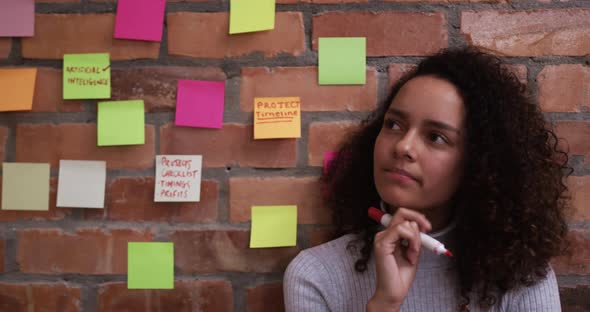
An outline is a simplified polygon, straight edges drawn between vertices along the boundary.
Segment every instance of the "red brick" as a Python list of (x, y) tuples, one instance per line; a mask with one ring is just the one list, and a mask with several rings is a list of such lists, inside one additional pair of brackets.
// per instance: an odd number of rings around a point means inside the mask
[(326, 224), (330, 222), (330, 211), (323, 209), (321, 204), (320, 189), (318, 177), (304, 177), (300, 178), (288, 177), (258, 178), (240, 178), (236, 177), (229, 180), (230, 195), (230, 222), (235, 223), (250, 221), (251, 217), (251, 206), (256, 205), (297, 205), (298, 215), (298, 224)]
[(79, 0), (35, 0), (36, 3), (78, 3), (81, 1)]
[(366, 111), (375, 108), (377, 100), (377, 74), (374, 68), (367, 68), (367, 84), (360, 86), (318, 86), (318, 67), (278, 67), (274, 68), (262, 67), (242, 68), (240, 92), (240, 110), (245, 111), (253, 111), (254, 97), (281, 97), (300, 96), (302, 111)]
[(314, 122), (310, 124), (309, 129), (308, 154), (308, 164), (311, 166), (323, 166), (324, 157), (324, 153), (328, 151), (334, 151), (338, 148), (340, 144), (353, 130), (357, 128), (358, 123), (353, 122), (344, 121), (340, 122)]
[(330, 227), (331, 228), (314, 228), (308, 229), (308, 235), (310, 247), (316, 246), (327, 242), (334, 238), (334, 235), (335, 229)]
[(510, 0), (384, 0), (382, 1), (391, 2), (420, 2), (439, 3), (508, 3), (506, 2)]
[(578, 221), (590, 221), (590, 176), (569, 176), (567, 182), (568, 187), (572, 195), (572, 204), (575, 209), (573, 220)]
[(365, 3), (369, 1), (370, 0), (277, 0), (276, 3), (279, 4), (292, 4), (303, 3), (324, 4), (331, 4), (352, 3)]
[(254, 140), (252, 125), (247, 126), (236, 124), (224, 124), (222, 129), (212, 129), (181, 127), (176, 127), (170, 123), (160, 128), (160, 154), (194, 154), (203, 155), (203, 167), (210, 167), (239, 166), (246, 167), (277, 168), (295, 167), (297, 155), (297, 139), (286, 139)]
[(53, 167), (57, 167), (60, 159), (89, 160), (102, 160), (107, 161), (107, 169), (138, 169), (153, 168), (155, 155), (155, 131), (153, 125), (145, 125), (145, 145), (115, 146), (97, 147), (97, 129), (96, 124), (62, 124), (58, 125), (46, 124), (19, 124), (16, 131), (16, 162), (50, 162)]
[(20, 270), (25, 273), (55, 274), (68, 273), (93, 274), (123, 274), (127, 272), (127, 242), (133, 242), (152, 241), (152, 234), (146, 230), (123, 229), (113, 229), (109, 230), (94, 228), (77, 229), (74, 233), (67, 233), (60, 229), (28, 229), (18, 231), (17, 261), (20, 265)]
[(196, 203), (189, 202), (177, 203), (172, 203), (154, 202), (154, 194), (155, 182), (153, 177), (119, 177), (109, 184), (107, 190), (107, 203), (105, 209), (89, 209), (85, 210), (85, 217), (88, 219), (99, 219), (106, 218), (110, 220), (129, 221), (153, 221), (210, 223), (217, 219), (218, 192), (218, 183), (211, 180), (202, 180), (201, 185), (201, 194), (200, 202)]
[(539, 87), (539, 101), (543, 111), (554, 112), (577, 112), (590, 110), (590, 86), (587, 81), (590, 81), (590, 69), (580, 64), (565, 64), (563, 65), (551, 65), (544, 67), (537, 78)]
[(331, 12), (313, 16), (313, 23), (313, 49), (317, 51), (318, 37), (366, 37), (367, 43), (366, 56), (385, 56), (392, 55), (413, 56), (428, 55), (448, 46), (447, 22), (443, 13), (439, 12), (432, 13), (412, 12)]
[(4, 265), (4, 260), (6, 256), (5, 255), (5, 241), (0, 239), (0, 273), (1, 273), (5, 272)]
[(12, 44), (12, 38), (0, 38), (0, 58), (8, 58), (9, 55), (11, 50)]
[(247, 289), (247, 305), (246, 312), (281, 312), (285, 311), (283, 296), (282, 282), (276, 282), (274, 283), (269, 283), (255, 286)]
[(81, 288), (63, 283), (14, 283), (0, 282), (0, 311), (29, 312), (77, 312), (82, 311), (81, 306)]
[(390, 64), (388, 68), (388, 78), (389, 76), (388, 86), (389, 88), (388, 93), (389, 95), (390, 90), (397, 81), (412, 70), (416, 68), (416, 64)]
[(112, 69), (112, 100), (143, 99), (145, 104), (146, 112), (174, 111), (176, 106), (177, 82), (180, 79), (205, 80), (212, 80), (223, 81), (227, 78), (224, 73), (220, 68), (210, 67), (133, 67), (135, 68), (116, 69)]
[(561, 121), (556, 123), (555, 129), (559, 138), (564, 138), (569, 144), (569, 152), (574, 155), (580, 155), (585, 156), (585, 164), (590, 165), (590, 139), (590, 122), (580, 121)]
[(167, 14), (168, 36), (168, 51), (170, 55), (200, 58), (210, 58), (221, 59), (225, 57), (235, 57), (249, 54), (255, 52), (263, 52), (265, 57), (274, 57), (282, 53), (298, 56), (305, 51), (305, 38), (302, 13), (298, 12), (276, 12), (274, 30), (240, 34), (229, 35), (229, 17), (227, 13), (204, 13), (180, 12)]
[(567, 255), (561, 256), (552, 260), (552, 264), (557, 274), (563, 274), (561, 275), (569, 274), (586, 275), (590, 274), (590, 231), (586, 230), (569, 230), (568, 239), (571, 244), (571, 255)]
[(541, 56), (552, 55), (583, 56), (590, 53), (590, 36), (587, 35), (590, 30), (590, 9), (553, 9), (549, 10), (519, 11), (501, 11), (495, 10), (473, 11), (461, 11), (461, 33), (468, 43), (498, 54), (509, 56)]
[(113, 38), (115, 14), (37, 14), (35, 18), (35, 37), (21, 38), (22, 46), (22, 54), (23, 58), (42, 59), (63, 59), (63, 54), (72, 53), (110, 53), (111, 60), (149, 59), (158, 59), (160, 43), (134, 40), (121, 40)]
[(0, 127), (0, 160), (3, 161), (5, 160), (5, 153), (6, 145), (9, 133), (9, 129), (5, 127)]
[[(58, 182), (57, 178), (51, 178), (50, 180), (49, 211), (27, 211), (5, 210), (0, 210), (0, 222), (7, 222), (23, 220), (28, 220), (41, 221), (45, 220), (52, 221), (62, 220), (67, 216), (72, 214), (72, 208), (57, 208), (56, 206), (57, 190)], [(1, 194), (0, 199), (1, 201)]]
[(98, 312), (125, 311), (151, 311), (155, 312), (178, 311), (217, 311), (221, 312), (226, 311), (233, 311), (233, 293), (231, 283), (224, 280), (187, 280), (185, 281), (175, 281), (174, 289), (170, 290), (129, 290), (126, 283), (107, 283), (99, 285), (98, 290)]
[(590, 301), (588, 301), (588, 297), (590, 297), (590, 285), (578, 285), (574, 286), (560, 286), (559, 291), (560, 291), (560, 295), (562, 310), (564, 312), (585, 312), (590, 311)]
[(69, 100), (67, 101), (63, 100), (63, 79), (62, 72), (63, 71), (49, 68), (38, 68), (33, 101), (32, 112), (83, 112), (82, 101)]
[(182, 272), (189, 273), (239, 272), (256, 272), (260, 273), (273, 272), (283, 272), (287, 265), (301, 250), (297, 247), (263, 248), (249, 248), (250, 231), (242, 230), (187, 230), (176, 230), (170, 237), (175, 246), (175, 264)]

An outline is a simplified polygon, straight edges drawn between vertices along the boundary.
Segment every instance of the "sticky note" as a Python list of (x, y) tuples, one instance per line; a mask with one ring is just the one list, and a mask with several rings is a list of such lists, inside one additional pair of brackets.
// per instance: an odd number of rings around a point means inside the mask
[(166, 0), (118, 0), (117, 5), (117, 10), (115, 24), (114, 38), (123, 39), (128, 39), (152, 41), (161, 41), (164, 19)]
[(32, 37), (34, 34), (34, 17), (35, 5), (34, 0), (2, 0), (0, 3), (0, 37)]
[(225, 81), (208, 81), (186, 80), (178, 80), (177, 98), (175, 120), (175, 125), (179, 126), (183, 126), (207, 128), (221, 128), (223, 120)]
[(231, 34), (269, 30), (274, 29), (275, 19), (275, 0), (230, 0), (230, 10), (229, 33)]
[(97, 130), (97, 146), (134, 145), (145, 144), (145, 123), (144, 104), (143, 100), (130, 100), (128, 101), (111, 101), (98, 103)]
[(158, 155), (156, 158), (156, 171), (155, 202), (198, 202), (200, 198), (201, 177), (202, 159), (202, 155)]
[(327, 173), (329, 166), (332, 160), (336, 157), (337, 153), (338, 152), (332, 151), (328, 151), (324, 153), (324, 157), (323, 170), (324, 173)]
[(128, 289), (174, 289), (174, 247), (172, 242), (128, 242), (128, 279), (127, 283)]
[(6, 69), (0, 69), (0, 111), (14, 111), (31, 110), (32, 108), (35, 85), (37, 72), (37, 68), (8, 68)]
[(366, 38), (362, 37), (358, 37), (342, 38), (335, 37), (331, 38), (319, 38), (318, 50), (319, 68), (319, 85), (363, 85), (366, 81)]
[(65, 54), (63, 61), (63, 99), (107, 99), (111, 97), (111, 86), (110, 57), (108, 53), (99, 53), (95, 54)]
[(3, 162), (2, 189), (2, 210), (16, 210), (39, 211), (45, 211), (49, 210), (49, 200), (50, 164), (46, 163), (11, 163)]
[(283, 206), (252, 206), (251, 219), (251, 227), (250, 248), (276, 247), (289, 246), (296, 246), (297, 218), (297, 206), (293, 205), (285, 205)]
[(301, 137), (301, 120), (300, 107), (301, 105), (299, 97), (282, 97), (278, 98), (254, 98), (254, 139), (287, 138), (297, 138)]
[(90, 208), (104, 208), (105, 189), (106, 179), (106, 161), (100, 161), (62, 160), (60, 160), (57, 199), (57, 207)]

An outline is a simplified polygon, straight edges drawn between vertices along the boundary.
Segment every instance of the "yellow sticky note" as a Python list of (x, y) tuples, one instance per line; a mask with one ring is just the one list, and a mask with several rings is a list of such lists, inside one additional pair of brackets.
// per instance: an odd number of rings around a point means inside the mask
[(231, 34), (269, 30), (274, 29), (275, 21), (275, 0), (230, 0), (230, 10), (229, 33)]
[(37, 70), (36, 68), (13, 68), (11, 69), (0, 69), (0, 111), (16, 111), (31, 110), (32, 108), (33, 99)]
[(293, 205), (286, 205), (282, 206), (252, 206), (251, 219), (251, 227), (250, 248), (279, 247), (296, 245), (297, 222), (297, 206)]
[(2, 210), (23, 210), (36, 211), (49, 210), (49, 198), (50, 168), (50, 164), (46, 163), (8, 163), (4, 162), (2, 168), (3, 172), (2, 179), (2, 195), (1, 206)]
[(275, 98), (254, 98), (254, 139), (289, 138), (297, 138), (301, 137), (301, 105), (299, 97), (279, 97)]

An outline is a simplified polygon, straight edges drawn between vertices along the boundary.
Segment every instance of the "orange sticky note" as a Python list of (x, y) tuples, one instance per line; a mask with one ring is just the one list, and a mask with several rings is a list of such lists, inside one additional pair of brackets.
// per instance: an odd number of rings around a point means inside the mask
[(277, 97), (275, 98), (254, 98), (254, 139), (289, 138), (297, 138), (301, 137), (300, 97)]
[(36, 68), (6, 68), (4, 69), (0, 69), (0, 111), (15, 111), (32, 110), (33, 97), (37, 70)]

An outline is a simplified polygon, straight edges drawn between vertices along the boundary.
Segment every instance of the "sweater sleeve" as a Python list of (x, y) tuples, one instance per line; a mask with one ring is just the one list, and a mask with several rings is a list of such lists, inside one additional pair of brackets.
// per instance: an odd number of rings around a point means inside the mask
[(329, 305), (327, 299), (330, 295), (326, 293), (330, 289), (327, 285), (331, 282), (330, 275), (323, 263), (317, 259), (310, 253), (306, 251), (302, 251), (298, 256), (294, 258), (287, 268), (283, 281), (283, 285), (285, 308), (286, 312), (297, 311), (318, 311), (316, 312), (330, 311)]
[(559, 292), (558, 286), (555, 274), (550, 265), (546, 277), (546, 278), (531, 286), (521, 289), (515, 293), (513, 303), (507, 310), (511, 312), (526, 312), (530, 311), (543, 312), (556, 312), (561, 311)]

